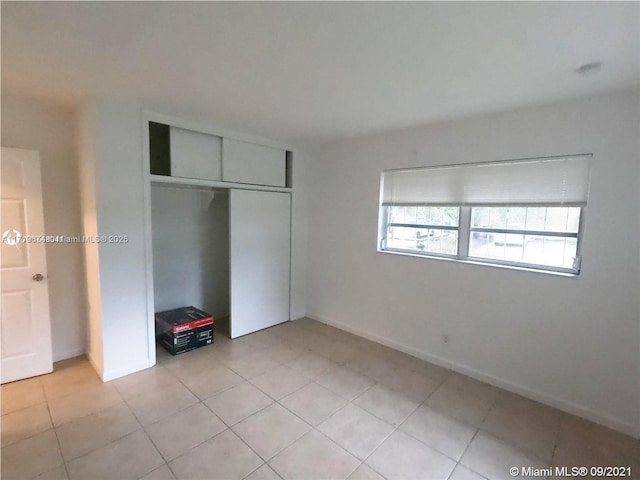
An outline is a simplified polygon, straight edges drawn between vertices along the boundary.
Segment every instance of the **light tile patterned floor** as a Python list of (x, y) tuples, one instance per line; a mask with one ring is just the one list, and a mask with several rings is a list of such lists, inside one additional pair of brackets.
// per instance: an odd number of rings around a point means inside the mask
[(105, 384), (100, 381), (84, 357), (58, 363), (53, 374), (2, 386), (2, 480), (111, 480), (316, 479), (444, 479), (452, 480), (509, 479), (509, 466), (610, 465), (631, 466), (633, 479), (640, 477), (640, 441), (634, 439), (320, 323), (306, 319), (277, 326), (233, 341), (218, 335), (215, 344), (174, 358), (159, 348), (158, 366)]

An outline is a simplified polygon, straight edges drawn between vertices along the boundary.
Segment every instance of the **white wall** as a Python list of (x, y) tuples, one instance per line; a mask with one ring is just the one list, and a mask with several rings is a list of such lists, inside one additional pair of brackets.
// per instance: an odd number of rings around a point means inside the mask
[[(91, 339), (89, 343), (89, 356), (95, 368), (105, 381), (148, 367), (153, 363), (155, 352), (151, 353), (148, 340), (147, 279), (146, 246), (144, 216), (144, 190), (142, 156), (141, 106), (133, 101), (91, 100), (80, 108), (79, 134), (81, 175), (85, 191), (82, 196), (83, 219), (89, 235), (96, 229), (99, 236), (128, 236), (127, 243), (113, 243), (87, 244), (85, 249), (89, 290)], [(100, 344), (103, 352), (100, 359)]]
[(210, 204), (210, 193), (182, 188), (153, 186), (151, 190), (153, 245), (154, 301), (156, 312), (192, 305), (211, 314), (216, 318), (229, 316), (229, 200), (228, 193), (216, 192)]
[[(77, 236), (82, 233), (79, 203), (79, 189), (76, 168), (76, 155), (74, 139), (74, 115), (71, 111), (46, 103), (19, 96), (2, 94), (2, 146), (39, 150), (41, 159), (45, 229), (47, 235)], [(81, 245), (75, 244), (46, 244), (51, 323), (53, 360), (56, 361), (83, 354), (85, 350), (86, 324), (86, 310), (84, 274)]]
[(307, 296), (308, 246), (308, 203), (307, 174), (310, 161), (310, 156), (304, 146), (294, 147), (293, 167), (292, 217), (291, 262), (291, 275), (290, 284), (291, 292), (290, 319), (295, 320), (304, 317), (307, 312), (306, 300)]
[[(349, 329), (466, 373), (630, 433), (640, 434), (640, 265), (639, 246), (640, 136), (640, 93), (636, 90), (576, 101), (521, 110), (341, 142), (318, 150), (309, 171), (309, 246), (308, 313), (313, 317)], [(582, 274), (575, 278), (379, 253), (376, 249), (380, 173), (382, 169), (574, 154), (594, 153), (590, 202), (586, 214)], [(450, 344), (442, 341), (443, 334), (450, 336)]]
[[(96, 155), (96, 140), (95, 109), (90, 104), (80, 109), (77, 115), (77, 142), (78, 172), (80, 196), (80, 204), (83, 234), (85, 238), (97, 238), (98, 234), (97, 217), (96, 177), (97, 160)], [(89, 359), (100, 375), (102, 375), (104, 360), (102, 344), (102, 325), (100, 279), (99, 262), (99, 244), (86, 242), (83, 246), (86, 289), (88, 330), (86, 352)]]

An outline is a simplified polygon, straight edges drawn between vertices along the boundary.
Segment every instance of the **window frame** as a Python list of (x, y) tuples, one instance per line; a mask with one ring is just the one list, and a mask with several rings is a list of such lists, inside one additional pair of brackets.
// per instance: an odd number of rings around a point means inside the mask
[[(474, 206), (450, 205), (423, 205), (430, 207), (451, 207), (458, 208), (458, 226), (424, 225), (388, 222), (388, 212), (389, 206), (379, 205), (379, 231), (378, 252), (400, 254), (430, 258), (451, 260), (460, 262), (502, 267), (521, 270), (531, 270), (546, 273), (558, 273), (577, 277), (581, 273), (582, 255), (582, 243), (586, 206), (580, 206), (578, 232), (566, 232), (493, 228), (487, 227), (471, 227), (472, 210)], [(576, 256), (574, 262), (574, 268), (570, 268), (472, 256), (469, 255), (469, 246), (472, 232), (484, 232), (498, 234), (511, 234), (541, 236), (553, 236), (565, 238), (576, 238)], [(388, 227), (401, 227), (448, 230), (458, 231), (457, 254), (445, 254), (425, 251), (391, 248), (386, 247), (386, 240)], [(519, 207), (537, 207), (541, 205), (517, 205)], [(507, 208), (516, 206), (516, 205), (498, 205)]]
[[(418, 224), (391, 222), (388, 221), (389, 216), (388, 212), (390, 207), (380, 205), (381, 213), (382, 224), (381, 233), (381, 239), (379, 243), (379, 251), (386, 252), (404, 253), (413, 255), (432, 256), (440, 258), (457, 259), (460, 248), (461, 225), (460, 208), (458, 205), (424, 205), (428, 207), (433, 207), (458, 208), (458, 226), (451, 226), (427, 224)], [(434, 252), (423, 252), (418, 250), (414, 250), (394, 248), (387, 248), (385, 243), (389, 227), (397, 227), (408, 228), (442, 230), (455, 231), (458, 233), (457, 250), (457, 254), (450, 254)]]

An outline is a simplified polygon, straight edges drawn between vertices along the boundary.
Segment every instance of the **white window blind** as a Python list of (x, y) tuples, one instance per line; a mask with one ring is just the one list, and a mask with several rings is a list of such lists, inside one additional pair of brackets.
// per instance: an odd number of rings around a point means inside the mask
[(415, 206), (428, 205), (467, 206), (520, 205), (569, 206), (584, 206), (588, 201), (591, 155), (575, 156), (460, 165), (459, 166), (431, 167), (383, 171), (383, 206)]

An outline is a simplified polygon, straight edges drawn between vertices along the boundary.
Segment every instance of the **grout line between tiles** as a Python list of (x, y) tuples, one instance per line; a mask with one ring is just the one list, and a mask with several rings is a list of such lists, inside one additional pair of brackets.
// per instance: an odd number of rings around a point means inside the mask
[(556, 457), (559, 439), (560, 435), (560, 431), (562, 423), (562, 413), (559, 417), (557, 424), (556, 433), (554, 439), (554, 444), (550, 461), (550, 466), (552, 466)]
[[(176, 476), (172, 469), (170, 468), (169, 463), (210, 440), (225, 431), (231, 428), (205, 404), (203, 400), (198, 397), (179, 377), (175, 376), (171, 370), (167, 369), (168, 372), (185, 388), (198, 400), (197, 402), (184, 407), (147, 425), (143, 425), (142, 423), (125, 399), (123, 399), (127, 405), (127, 406), (138, 422), (147, 437), (156, 449), (165, 463), (169, 468), (174, 476)], [(146, 427), (153, 425), (162, 421), (187, 409), (197, 405), (200, 403), (226, 426), (226, 429), (204, 440), (181, 454), (170, 460), (167, 460), (146, 431)]]
[[(168, 462), (158, 447), (150, 436), (143, 427), (142, 430), (145, 435), (149, 441), (153, 446), (157, 452), (160, 456), (161, 459), (163, 460), (164, 464), (168, 466)], [(158, 466), (150, 471), (145, 473), (142, 478), (152, 472), (158, 468), (162, 466)]]
[[(75, 461), (93, 453), (97, 451), (107, 447), (125, 438), (133, 435), (142, 429), (141, 428), (131, 432), (130, 432), (123, 436), (116, 439), (110, 441), (102, 446), (90, 451), (83, 454), (68, 461), (64, 461), (64, 457), (63, 460), (65, 465), (65, 469), (67, 469), (67, 465)], [(69, 475), (66, 476), (70, 478)], [(155, 444), (154, 447), (155, 449)]]
[[(412, 415), (425, 404), (424, 401), (395, 429), (419, 442), (429, 448), (450, 459), (457, 464), (459, 461), (448, 454), (440, 450), (434, 446), (428, 444), (419, 438), (408, 432), (401, 429), (402, 425), (404, 425), (411, 415)], [(468, 447), (478, 430), (476, 426), (470, 426), (475, 429), (474, 434), (472, 438), (465, 448), (465, 452)], [(449, 419), (456, 420), (452, 418), (445, 414), (441, 414)], [(466, 424), (465, 425), (469, 426), (471, 425)]]
[[(44, 403), (47, 409), (51, 423), (51, 427), (44, 430), (38, 431), (25, 437), (19, 439), (12, 442), (8, 444), (3, 445), (0, 449), (8, 448), (21, 442), (32, 438), (36, 436), (44, 433), (50, 430), (54, 430), (55, 434), (55, 427), (52, 421), (51, 416), (47, 402), (42, 402), (23, 409), (18, 410), (14, 411), (17, 412), (38, 406)], [(15, 412), (12, 412), (4, 415), (10, 415)]]
[[(331, 418), (336, 415), (347, 407), (352, 404), (357, 407), (362, 408), (355, 404), (354, 403), (355, 400), (375, 386), (378, 383), (372, 379), (374, 383), (366, 388), (358, 394), (351, 400), (348, 400), (342, 397), (347, 403), (334, 412), (328, 417), (321, 422), (318, 426), (311, 425), (312, 429), (311, 430), (288, 446), (283, 449), (272, 457), (271, 459), (275, 458), (275, 457), (305, 436), (314, 431), (315, 431), (321, 435), (339, 448), (344, 451), (355, 459), (361, 463), (348, 475), (354, 474), (352, 473), (365, 463), (367, 456), (365, 460), (361, 460), (354, 454), (348, 451), (347, 449), (336, 442), (330, 437), (318, 429), (317, 427)], [(390, 425), (385, 421), (374, 416), (384, 423), (392, 427), (393, 429), (388, 435), (384, 437), (375, 449), (371, 452), (370, 456), (389, 437), (398, 428)], [(279, 400), (277, 403), (279, 404), (289, 412), (299, 418), (303, 421), (308, 424), (304, 419), (300, 417), (294, 412), (290, 410), (285, 406), (279, 403)], [(312, 381), (317, 384), (316, 380)], [(332, 392), (339, 396), (336, 392)], [(331, 391), (330, 389), (327, 390)]]
[(242, 477), (242, 480), (246, 479), (258, 470), (263, 467), (266, 466), (279, 478), (282, 480), (284, 478), (283, 477), (279, 475), (279, 473), (269, 466), (266, 462), (256, 468), (248, 474), (246, 476)]
[(63, 467), (67, 478), (70, 479), (70, 477), (66, 462), (63, 454), (62, 449), (55, 425), (54, 425), (48, 401), (46, 401), (46, 404), (53, 431), (59, 451), (62, 462)]
[[(259, 458), (263, 461), (263, 464), (267, 464), (267, 461), (260, 455), (237, 434), (222, 418), (218, 417), (212, 409), (208, 407), (204, 401), (199, 398), (183, 381), (169, 370), (172, 375), (186, 388), (199, 399), (197, 400), (204, 405), (209, 410), (226, 426), (229, 431), (236, 437)], [(221, 434), (225, 432), (223, 431), (206, 440), (195, 446), (170, 461), (173, 461), (185, 455), (192, 450)], [(257, 388), (250, 380), (234, 370), (223, 361), (212, 358), (214, 360), (222, 363), (245, 381)], [(234, 424), (234, 426), (245, 420), (262, 411), (277, 402), (274, 402), (258, 411), (253, 413), (244, 419)], [(208, 398), (212, 398), (238, 385), (236, 384), (220, 391)], [(207, 351), (207, 354), (211, 355)], [(172, 473), (176, 474), (172, 471)]]
[(176, 474), (171, 467), (172, 466), (168, 463), (170, 462), (167, 462), (165, 463), (167, 467), (171, 473), (174, 478), (176, 479), (178, 478)]
[[(459, 460), (456, 463), (456, 465), (451, 472), (448, 478), (450, 478), (453, 473), (459, 464), (471, 470), (471, 468), (466, 466), (466, 465), (461, 463), (462, 460), (473, 442), (480, 431), (481, 430), (477, 427), (476, 426), (476, 431), (473, 436), (471, 440), (466, 447), (462, 453)], [(473, 470), (475, 473), (478, 473)], [(483, 477), (485, 476), (480, 475)]]

